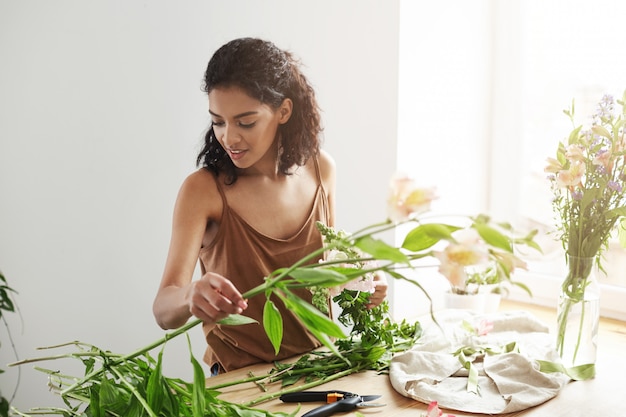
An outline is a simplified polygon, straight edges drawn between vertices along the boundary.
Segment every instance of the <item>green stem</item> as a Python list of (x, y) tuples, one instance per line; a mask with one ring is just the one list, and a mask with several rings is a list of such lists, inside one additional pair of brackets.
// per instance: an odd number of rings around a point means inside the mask
[(269, 384), (275, 382), (282, 380), (282, 375), (285, 374), (292, 375), (307, 374), (311, 374), (318, 371), (325, 371), (345, 367), (345, 363), (338, 364), (298, 369), (287, 368), (278, 372), (256, 376), (252, 376), (238, 380), (208, 386), (207, 389), (212, 390), (216, 390), (245, 383), (261, 381), (267, 379)]
[(23, 413), (13, 408), (12, 407), (11, 412), (18, 416), (25, 417), (30, 417), (34, 415), (48, 415), (55, 414), (59, 415), (66, 416), (70, 413), (75, 416), (79, 416), (83, 414), (82, 413), (71, 410), (53, 407), (45, 408), (38, 407), (33, 409), (29, 410), (29, 414)]
[(578, 328), (572, 361), (574, 364), (579, 351), (585, 318), (585, 292), (588, 285), (588, 278), (593, 267), (594, 257), (581, 257), (568, 254), (567, 260), (568, 266), (568, 275), (562, 285), (562, 299), (557, 319), (558, 323), (558, 330), (556, 347), (560, 356), (563, 357), (566, 340), (567, 325), (569, 316), (574, 305), (581, 302), (581, 315)]
[(316, 258), (323, 254), (325, 251), (330, 250), (337, 246), (336, 244), (330, 244), (310, 253), (289, 267), (281, 270), (279, 274), (272, 278), (268, 277), (268, 279), (263, 283), (246, 292), (242, 295), (244, 299), (248, 299), (275, 287), (276, 283), (277, 283), (286, 277), (294, 270), (301, 266), (306, 264), (311, 260)]
[[(142, 355), (174, 338), (196, 326), (202, 322), (199, 318), (184, 325), (172, 332), (166, 334), (163, 338), (159, 339), (148, 345), (124, 356), (121, 356), (114, 360), (109, 364), (109, 368)], [(68, 388), (62, 391), (61, 394), (63, 396), (83, 385), (87, 381), (104, 372), (105, 368), (103, 367), (91, 372), (83, 378)]]
[[(381, 233), (385, 231), (393, 229), (402, 224), (415, 221), (411, 219), (412, 220), (407, 220), (396, 223), (394, 223), (389, 220), (367, 226), (351, 234), (350, 239), (357, 239), (361, 237), (361, 235), (365, 236), (370, 235)], [(374, 229), (378, 229), (379, 230), (369, 231)]]
[(123, 357), (121, 355), (105, 353), (103, 352), (82, 352), (80, 353), (73, 353), (54, 355), (43, 357), (36, 358), (26, 359), (16, 362), (8, 364), (8, 366), (18, 366), (30, 363), (52, 360), (63, 359), (67, 358), (71, 359), (75, 359), (85, 357), (100, 357), (104, 355), (108, 357), (119, 358)]
[(572, 361), (575, 364), (580, 345), (582, 334), (583, 327), (585, 319), (585, 304), (584, 299), (579, 302), (583, 303), (581, 305), (581, 315), (579, 324), (576, 344)]
[(565, 298), (562, 302), (562, 306), (558, 316), (558, 328), (557, 341), (556, 345), (560, 357), (562, 357), (564, 352), (565, 339), (565, 335), (567, 324), (567, 319), (569, 312), (571, 308), (572, 300), (568, 297), (565, 296)]
[(354, 367), (319, 380), (314, 381), (301, 385), (282, 390), (278, 392), (265, 395), (257, 398), (243, 404), (248, 407), (277, 398), (286, 393), (296, 392), (309, 389), (323, 384), (340, 378), (360, 371), (363, 369), (360, 367)]

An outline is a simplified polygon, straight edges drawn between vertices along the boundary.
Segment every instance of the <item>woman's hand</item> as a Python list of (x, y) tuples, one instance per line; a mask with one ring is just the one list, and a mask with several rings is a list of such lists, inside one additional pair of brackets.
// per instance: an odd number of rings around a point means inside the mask
[(189, 307), (190, 313), (204, 322), (213, 323), (225, 318), (231, 314), (241, 314), (248, 306), (246, 301), (230, 280), (218, 274), (208, 272), (198, 280), (192, 282), (186, 295), (186, 301)]
[(370, 294), (369, 303), (365, 306), (369, 309), (373, 308), (379, 305), (383, 302), (386, 297), (388, 288), (388, 284), (384, 273), (377, 273), (374, 278), (373, 284), (374, 286), (374, 292)]

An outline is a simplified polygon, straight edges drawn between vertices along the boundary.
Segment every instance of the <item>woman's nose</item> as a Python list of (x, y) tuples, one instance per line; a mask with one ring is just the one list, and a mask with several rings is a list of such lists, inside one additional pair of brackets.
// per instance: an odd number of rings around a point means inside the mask
[(222, 133), (222, 143), (226, 146), (228, 147), (239, 142), (240, 138), (237, 132), (235, 127), (229, 124), (225, 125)]

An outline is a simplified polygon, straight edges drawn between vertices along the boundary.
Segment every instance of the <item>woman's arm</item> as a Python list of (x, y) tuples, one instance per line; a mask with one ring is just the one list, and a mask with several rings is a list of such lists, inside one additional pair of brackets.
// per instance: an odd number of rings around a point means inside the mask
[(182, 185), (178, 195), (174, 211), (170, 246), (161, 282), (153, 304), (153, 313), (158, 324), (164, 329), (180, 328), (193, 315), (206, 322), (214, 322), (230, 314), (241, 313), (247, 306), (240, 293), (229, 280), (222, 276), (209, 272), (205, 273), (199, 280), (192, 280), (203, 238), (208, 224), (221, 216), (222, 204), (213, 175), (204, 170), (199, 170), (189, 176)]

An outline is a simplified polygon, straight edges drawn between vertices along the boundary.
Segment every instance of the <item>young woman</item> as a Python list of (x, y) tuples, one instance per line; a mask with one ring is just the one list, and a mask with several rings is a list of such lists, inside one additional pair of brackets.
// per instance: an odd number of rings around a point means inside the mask
[[(212, 121), (197, 161), (201, 168), (187, 177), (179, 192), (174, 212), (171, 242), (163, 276), (153, 307), (155, 318), (163, 329), (181, 327), (192, 315), (202, 320), (208, 346), (204, 359), (214, 369), (228, 371), (259, 362), (269, 362), (309, 351), (321, 345), (279, 301), (275, 301), (283, 316), (284, 339), (277, 357), (261, 325), (222, 326), (215, 323), (231, 313), (242, 313), (262, 323), (263, 296), (244, 301), (241, 294), (258, 285), (273, 270), (290, 265), (322, 245), (322, 239), (314, 224), (319, 221), (332, 226), (334, 222), (335, 167), (332, 158), (320, 149), (320, 116), (314, 91), (291, 54), (266, 41), (243, 37), (229, 42), (216, 51), (208, 64), (204, 79), (204, 89), (208, 95), (209, 111)], [(373, 306), (379, 304), (386, 294), (386, 284), (382, 281), (370, 298)], [(201, 279), (191, 280), (198, 259), (202, 270)], [(312, 294), (303, 288), (298, 294), (310, 302)]]

